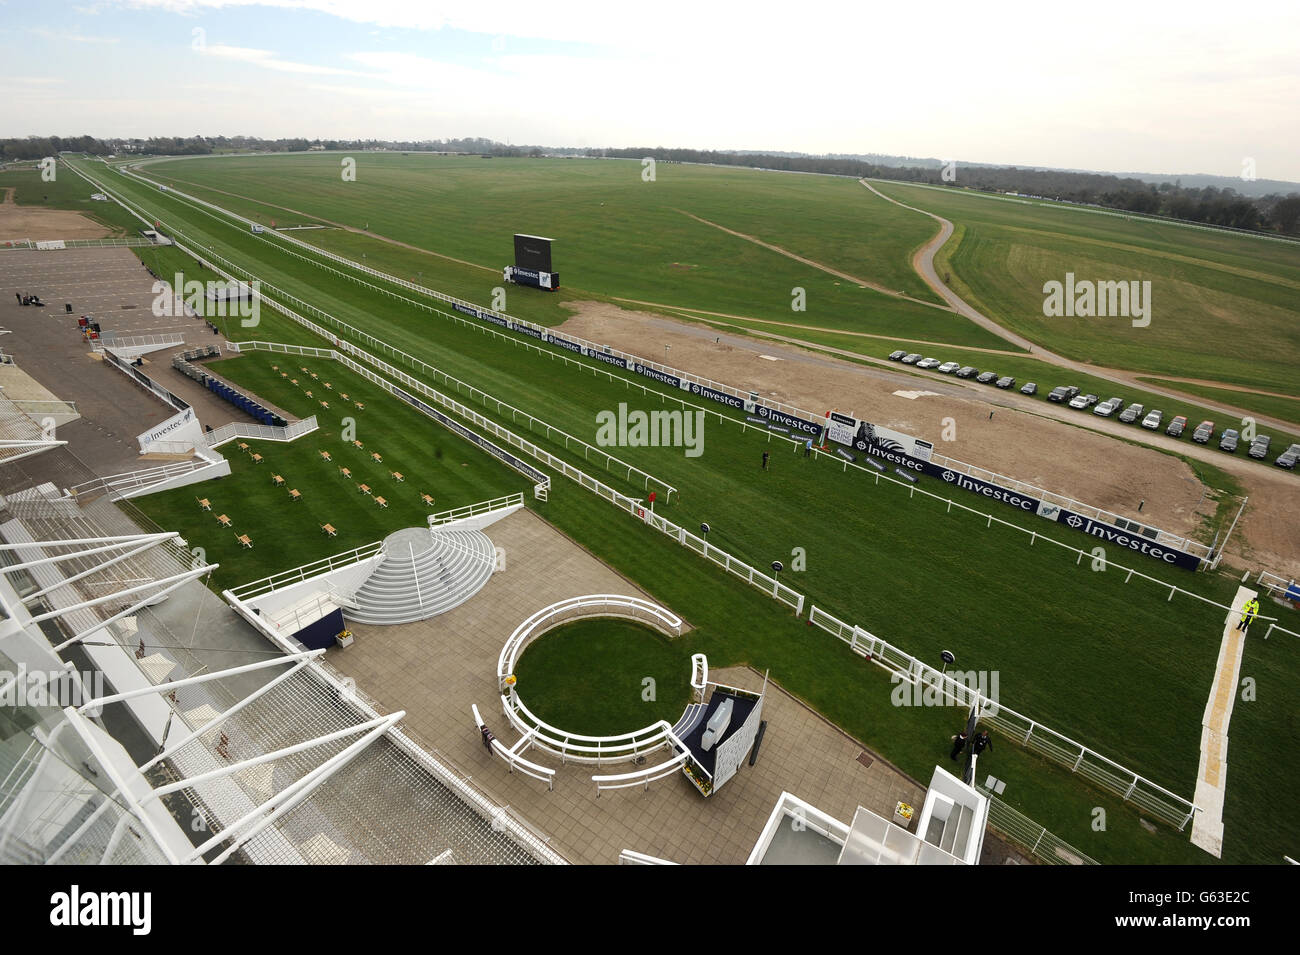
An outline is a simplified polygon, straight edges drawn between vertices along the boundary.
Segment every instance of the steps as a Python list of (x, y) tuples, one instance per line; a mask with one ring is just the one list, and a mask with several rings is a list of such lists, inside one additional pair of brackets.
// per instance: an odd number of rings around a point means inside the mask
[(489, 538), (479, 530), (430, 528), (405, 528), (387, 537), (383, 545), (384, 558), (353, 596), (354, 608), (344, 608), (345, 618), (356, 623), (383, 625), (407, 623), (428, 618), (452, 609), (470, 598), (487, 583), (495, 567), (495, 549)]
[(699, 723), (707, 709), (707, 704), (692, 703), (688, 705), (681, 719), (673, 729), (674, 735), (681, 739), (688, 737), (695, 727)]

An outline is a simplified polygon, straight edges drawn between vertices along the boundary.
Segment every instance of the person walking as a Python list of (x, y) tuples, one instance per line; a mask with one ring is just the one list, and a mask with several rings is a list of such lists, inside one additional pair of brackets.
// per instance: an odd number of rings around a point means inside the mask
[(985, 729), (974, 737), (971, 744), (972, 753), (977, 756), (981, 756), (986, 749), (991, 753), (992, 743), (988, 731)]
[(762, 466), (761, 464), (763, 470), (768, 470), (768, 465), (770, 454), (767, 450), (762, 453)]
[(1251, 622), (1259, 613), (1260, 606), (1257, 598), (1251, 597), (1244, 606), (1241, 618), (1236, 629), (1241, 631), (1246, 632)]
[(950, 757), (953, 761), (957, 760), (966, 747), (968, 742), (968, 735), (964, 728), (962, 731), (952, 737), (953, 745)]
[(808, 438), (805, 443), (805, 458), (810, 458), (811, 454), (812, 446), (813, 442), (811, 438)]

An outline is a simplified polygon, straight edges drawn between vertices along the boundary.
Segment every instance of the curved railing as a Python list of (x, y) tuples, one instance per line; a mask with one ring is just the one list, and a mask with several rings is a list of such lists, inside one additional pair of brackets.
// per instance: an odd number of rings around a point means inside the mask
[[(514, 687), (510, 685), (501, 696), (503, 711), (513, 728), (529, 738), (530, 743), (560, 757), (563, 762), (602, 763), (609, 760), (632, 759), (668, 746), (673, 742), (671, 725), (662, 720), (623, 734), (600, 736), (572, 733), (548, 723), (531, 712), (519, 697)], [(578, 619), (594, 617), (620, 617), (646, 623), (671, 636), (680, 636), (683, 621), (666, 609), (645, 599), (623, 595), (595, 594), (566, 599), (534, 613), (513, 632), (501, 651), (498, 662), (498, 681), (506, 688), (506, 678), (512, 674), (518, 658), (532, 641), (563, 623)]]

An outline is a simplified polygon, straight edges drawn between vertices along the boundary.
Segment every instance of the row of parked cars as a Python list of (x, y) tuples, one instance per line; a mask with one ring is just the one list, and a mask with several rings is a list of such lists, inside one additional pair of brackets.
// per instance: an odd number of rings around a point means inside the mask
[[(1101, 402), (1095, 394), (1083, 394), (1075, 386), (1059, 386), (1048, 393), (1047, 400), (1079, 410), (1092, 409), (1095, 415), (1108, 418), (1115, 416), (1123, 423), (1139, 422), (1147, 430), (1159, 430), (1164, 423), (1164, 412), (1159, 409), (1147, 410), (1143, 404), (1136, 402), (1126, 404), (1122, 397), (1113, 397)], [(897, 349), (888, 356), (892, 360), (965, 378), (973, 378), (980, 383), (993, 384), (1002, 389), (1015, 388), (1016, 379), (950, 361), (942, 364), (939, 360)], [(1300, 444), (1292, 444), (1276, 458), (1275, 465), (1293, 470), (1300, 459)], [(1258, 435), (1250, 442), (1248, 456), (1262, 460), (1269, 454), (1271, 436)], [(1215, 433), (1215, 422), (1205, 419), (1192, 431), (1191, 440), (1206, 445)], [(1218, 449), (1235, 454), (1241, 438), (1237, 429), (1225, 429), (1220, 437)], [(1180, 415), (1174, 417), (1164, 429), (1166, 435), (1180, 439), (1187, 428), (1187, 417)], [(1026, 395), (1034, 395), (1039, 390), (1035, 382), (1027, 382), (1019, 390)]]
[[(964, 366), (952, 361), (941, 363), (939, 359), (923, 357), (918, 353), (909, 353), (904, 350), (897, 350), (888, 355), (889, 359), (925, 369), (934, 369), (944, 374), (952, 374), (960, 378), (972, 378), (982, 384), (992, 384), (1001, 389), (1008, 389), (1016, 387), (1016, 379), (1011, 376), (1000, 376), (994, 372), (988, 371), (982, 372), (974, 366)], [(1033, 395), (1037, 393), (1038, 388), (1036, 383), (1028, 382), (1018, 389), (1024, 394)]]

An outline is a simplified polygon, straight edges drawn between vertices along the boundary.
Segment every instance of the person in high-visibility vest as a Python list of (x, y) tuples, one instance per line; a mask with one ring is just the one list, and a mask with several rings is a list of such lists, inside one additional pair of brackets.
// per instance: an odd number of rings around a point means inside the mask
[(1260, 606), (1257, 598), (1250, 598), (1244, 606), (1241, 618), (1237, 627), (1238, 630), (1247, 631), (1250, 623), (1259, 612)]

